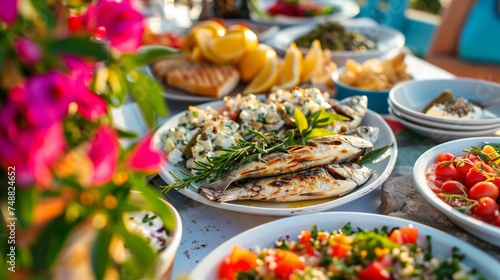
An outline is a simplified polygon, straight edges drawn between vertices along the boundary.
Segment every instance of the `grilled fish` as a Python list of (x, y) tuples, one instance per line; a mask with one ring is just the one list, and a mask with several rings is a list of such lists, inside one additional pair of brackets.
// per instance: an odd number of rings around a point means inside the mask
[(341, 134), (346, 135), (354, 135), (360, 137), (369, 141), (373, 143), (375, 143), (378, 138), (379, 132), (380, 129), (378, 127), (370, 126), (359, 126), (359, 127), (347, 131)]
[(348, 98), (343, 99), (340, 101), (335, 103), (330, 109), (330, 111), (343, 115), (351, 119), (348, 121), (336, 121), (333, 127), (329, 129), (334, 131), (340, 133), (353, 129), (359, 126), (367, 112), (368, 100), (366, 96), (353, 96)]
[(273, 176), (280, 174), (296, 172), (318, 166), (323, 166), (328, 164), (337, 163), (353, 162), (360, 157), (373, 150), (373, 143), (357, 136), (349, 135), (341, 135), (337, 134), (310, 139), (307, 145), (301, 145), (293, 146), (288, 149), (288, 153), (280, 152), (270, 153), (262, 156), (262, 160), (249, 162), (244, 164), (224, 177), (203, 187), (221, 191), (228, 187), (232, 182), (249, 178), (257, 178)]
[(351, 191), (360, 185), (364, 184), (372, 174), (373, 170), (364, 166), (353, 163), (351, 164), (333, 164), (309, 169), (293, 173), (264, 178), (254, 179), (244, 184), (236, 183), (224, 191), (215, 191), (211, 189), (204, 188), (200, 188), (201, 193), (211, 200), (225, 202), (239, 200), (254, 200), (276, 202), (288, 202), (341, 196)]

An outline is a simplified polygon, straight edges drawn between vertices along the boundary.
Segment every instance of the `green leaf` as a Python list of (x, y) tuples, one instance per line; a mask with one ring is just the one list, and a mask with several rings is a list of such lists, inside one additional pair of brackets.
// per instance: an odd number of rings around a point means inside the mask
[(312, 139), (318, 137), (332, 135), (336, 134), (334, 131), (322, 128), (313, 128), (307, 135), (307, 139)]
[(134, 139), (138, 137), (138, 134), (133, 132), (128, 131), (120, 129), (115, 127), (114, 129), (116, 130), (119, 138)]
[(115, 228), (116, 232), (122, 236), (125, 245), (130, 252), (133, 257), (133, 261), (141, 268), (141, 272), (146, 276), (151, 276), (145, 278), (150, 278), (154, 275), (154, 271), (156, 266), (156, 255), (152, 247), (146, 242), (145, 238), (132, 233), (127, 230), (123, 225), (118, 227), (118, 224)]
[(294, 111), (294, 118), (298, 129), (300, 134), (302, 134), (304, 130), (306, 130), (308, 127), (308, 123), (306, 118), (304, 114), (297, 108), (295, 108)]
[(151, 187), (147, 185), (141, 180), (134, 180), (134, 185), (137, 190), (141, 191), (143, 197), (146, 201), (151, 207), (150, 210), (160, 217), (164, 224), (165, 229), (166, 229), (170, 232), (174, 231), (175, 225), (175, 217), (174, 215), (167, 206), (160, 198), (162, 195), (158, 190)]
[(114, 67), (110, 67), (108, 73), (108, 78), (107, 83), (109, 86), (110, 91), (108, 97), (112, 103), (113, 106), (116, 107), (123, 105), (126, 100), (127, 96), (127, 82), (124, 74), (121, 69)]
[(94, 58), (99, 61), (107, 59), (108, 54), (103, 43), (92, 41), (87, 37), (82, 38), (78, 37), (67, 37), (56, 41), (49, 42), (47, 46), (47, 51), (60, 54), (70, 54)]
[(92, 246), (92, 266), (94, 274), (97, 279), (103, 279), (108, 265), (110, 260), (109, 252), (109, 248), (112, 236), (111, 232), (105, 228), (99, 231), (97, 236)]
[(129, 91), (133, 99), (136, 101), (140, 108), (145, 121), (149, 128), (153, 128), (155, 125), (159, 117), (163, 117), (167, 116), (169, 112), (163, 97), (163, 86), (155, 79), (143, 73), (135, 71), (129, 75), (133, 75), (133, 80), (127, 79)]
[(32, 249), (33, 259), (35, 260), (33, 263), (33, 268), (35, 271), (40, 270), (44, 270), (50, 267), (54, 262), (61, 251), (67, 239), (71, 232), (80, 221), (79, 219), (73, 222), (66, 222), (64, 216), (62, 215), (49, 221), (37, 236), (41, 242), (36, 242)]
[(373, 161), (374, 160), (383, 154), (391, 147), (395, 144), (391, 142), (391, 143), (378, 149), (376, 149), (370, 152), (363, 156), (363, 158), (357, 163), (362, 164)]
[(123, 54), (121, 58), (122, 62), (123, 68), (128, 71), (133, 70), (142, 66), (147, 65), (161, 58), (172, 57), (180, 57), (180, 51), (164, 46), (149, 46), (146, 48), (142, 48), (137, 52), (133, 54)]
[(55, 7), (50, 7), (47, 3), (49, 2), (45, 0), (32, 0), (30, 1), (35, 11), (39, 12), (38, 13), (39, 18), (44, 22), (49, 29), (53, 29), (56, 26), (57, 22), (58, 16), (54, 8)]
[(18, 188), (16, 191), (16, 196), (18, 207), (15, 207), (16, 211), (16, 216), (18, 219), (19, 226), (22, 228), (28, 228), (33, 222), (33, 218), (34, 206), (38, 204), (38, 201), (40, 196), (40, 192), (32, 188), (22, 189)]

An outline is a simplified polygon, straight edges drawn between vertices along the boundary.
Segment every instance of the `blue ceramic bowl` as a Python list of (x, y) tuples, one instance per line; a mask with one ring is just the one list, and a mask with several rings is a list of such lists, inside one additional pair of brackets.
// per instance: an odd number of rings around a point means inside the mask
[(336, 86), (336, 99), (341, 100), (345, 98), (354, 96), (359, 95), (363, 95), (367, 96), (368, 100), (368, 108), (380, 114), (388, 114), (388, 103), (389, 89), (385, 90), (367, 90), (354, 87), (347, 85), (343, 83), (339, 80), (339, 75), (345, 71), (345, 67), (340, 67), (332, 74), (332, 78)]

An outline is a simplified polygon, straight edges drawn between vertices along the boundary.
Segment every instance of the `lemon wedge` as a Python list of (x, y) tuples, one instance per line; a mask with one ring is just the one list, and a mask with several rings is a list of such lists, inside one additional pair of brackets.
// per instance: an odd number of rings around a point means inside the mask
[(197, 29), (194, 33), (194, 37), (196, 41), (196, 45), (198, 46), (202, 56), (211, 61), (218, 64), (226, 64), (230, 61), (222, 58), (216, 53), (212, 52), (214, 43), (218, 38), (213, 38), (213, 34), (210, 30), (205, 28), (200, 28), (202, 29)]
[(242, 92), (244, 94), (248, 94), (252, 93), (256, 94), (261, 93), (267, 93), (276, 83), (278, 79), (279, 73), (278, 69), (279, 69), (277, 56), (273, 56), (271, 55), (266, 61), (263, 67), (258, 73), (244, 89)]
[(244, 55), (238, 64), (238, 68), (243, 82), (248, 82), (252, 80), (262, 68), (266, 63), (268, 59), (274, 58), (278, 57), (274, 49), (268, 45), (264, 44), (259, 44), (255, 49), (244, 54)]
[(213, 38), (214, 37), (223, 37), (226, 32), (226, 28), (220, 23), (214, 20), (209, 20), (205, 21), (202, 21), (193, 26), (190, 30), (186, 38), (184, 45), (184, 50), (188, 52), (189, 52), (198, 44), (196, 38), (196, 32), (201, 29), (206, 29), (211, 32)]
[(294, 41), (292, 42), (286, 51), (285, 56), (283, 60), (280, 72), (278, 84), (275, 87), (280, 88), (288, 89), (293, 87), (299, 85), (301, 78), (302, 64), (303, 56), (301, 52), (298, 48)]
[(305, 56), (303, 62), (303, 67), (301, 75), (301, 82), (307, 82), (314, 76), (318, 76), (322, 72), (324, 64), (324, 59), (323, 52), (320, 41), (316, 39), (312, 42), (311, 46)]

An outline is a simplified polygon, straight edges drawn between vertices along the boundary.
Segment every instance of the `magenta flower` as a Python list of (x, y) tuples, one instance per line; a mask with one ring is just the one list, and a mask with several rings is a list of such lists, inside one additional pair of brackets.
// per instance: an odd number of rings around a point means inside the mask
[(27, 105), (19, 102), (19, 100), (13, 102), (9, 99), (0, 110), (0, 121), (3, 125), (0, 128), (0, 161), (4, 168), (15, 167), (16, 175), (16, 181), (20, 187), (26, 187), (30, 185), (37, 184), (44, 187), (48, 187), (52, 180), (51, 167), (65, 151), (66, 144), (61, 123), (55, 123), (46, 127), (38, 127), (29, 125), (24, 118), (26, 111)]
[(40, 61), (42, 57), (42, 52), (39, 46), (34, 42), (26, 38), (20, 37), (14, 40), (14, 48), (15, 50), (18, 54), (20, 59), (24, 64), (29, 65), (33, 65)]
[(88, 89), (88, 86), (92, 79), (93, 75), (91, 67), (84, 61), (76, 57), (68, 56), (62, 57), (70, 71), (68, 75), (69, 79), (71, 79), (76, 89), (76, 102), (78, 106), (78, 113), (88, 120), (95, 120), (103, 116), (107, 111), (107, 105), (105, 99)]
[(90, 142), (91, 145), (88, 154), (94, 165), (94, 172), (92, 180), (92, 185), (99, 185), (104, 184), (111, 180), (117, 168), (118, 155), (119, 151), (119, 146), (117, 135), (114, 129), (110, 127), (99, 127)]
[(8, 24), (10, 24), (14, 23), (17, 19), (18, 14), (17, 10), (18, 6), (18, 0), (6, 0), (2, 2), (2, 7), (0, 10), (0, 19)]
[(97, 4), (89, 6), (83, 17), (83, 22), (87, 29), (94, 33), (99, 34), (105, 33), (104, 37), (110, 42), (111, 46), (122, 52), (129, 52), (134, 51), (140, 46), (144, 30), (142, 14), (135, 10), (130, 1), (126, 0), (121, 1), (117, 0), (99, 0)]
[(40, 126), (50, 126), (54, 123), (59, 122), (67, 115), (70, 102), (76, 101), (76, 89), (72, 81), (60, 73), (55, 71), (51, 71), (44, 74), (31, 76), (23, 85), (19, 86), (16, 90), (11, 92), (11, 99), (17, 100), (22, 99), (26, 100), (27, 107), (26, 118), (29, 124)]
[(161, 167), (165, 164), (165, 154), (159, 149), (154, 148), (152, 144), (152, 134), (147, 134), (144, 138), (139, 141), (136, 146), (132, 148), (132, 150), (129, 155), (125, 162), (127, 169), (134, 171), (142, 172), (147, 173), (155, 173), (159, 171)]

